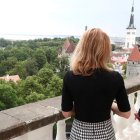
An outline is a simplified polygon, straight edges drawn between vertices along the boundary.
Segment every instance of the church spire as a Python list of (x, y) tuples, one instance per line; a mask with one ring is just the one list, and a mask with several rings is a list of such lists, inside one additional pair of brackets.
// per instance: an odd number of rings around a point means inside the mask
[(136, 44), (136, 29), (134, 25), (134, 0), (133, 1), (131, 12), (130, 20), (129, 25), (126, 29), (127, 35), (126, 33), (125, 46), (124, 48), (132, 48), (135, 46), (132, 46)]
[(127, 29), (135, 29), (134, 24), (134, 0), (133, 1), (131, 12), (130, 20), (129, 25)]

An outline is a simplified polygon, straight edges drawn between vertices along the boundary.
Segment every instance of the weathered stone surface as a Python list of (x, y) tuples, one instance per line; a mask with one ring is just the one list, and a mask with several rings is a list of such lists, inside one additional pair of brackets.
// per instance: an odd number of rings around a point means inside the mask
[(6, 114), (0, 112), (0, 131), (2, 131), (12, 126), (17, 125), (21, 123), (21, 121), (17, 119)]
[(22, 121), (28, 121), (33, 119), (39, 116), (38, 115), (38, 114), (32, 112), (28, 110), (27, 106), (25, 105), (26, 106), (22, 106), (10, 109), (3, 111), (2, 112), (8, 115), (13, 117)]
[(55, 110), (61, 110), (61, 96), (57, 97), (55, 97), (48, 100), (45, 100), (38, 102), (40, 105), (47, 107), (50, 106), (48, 107), (53, 107), (57, 109)]
[(126, 79), (125, 82), (125, 86), (128, 94), (135, 92), (139, 90), (140, 90), (140, 76), (132, 78), (130, 78)]
[(29, 104), (22, 106), (10, 109), (3, 111), (2, 112), (6, 114), (14, 117), (22, 121), (26, 122), (31, 121), (37, 118), (44, 117), (46, 117), (54, 114), (54, 109), (50, 108), (48, 108), (39, 104), (35, 103), (31, 103), (33, 104)]
[(57, 97), (50, 99), (46, 99), (46, 100), (28, 104), (14, 108), (8, 109), (0, 112), (0, 140), (5, 140), (7, 139), (16, 137), (24, 134), (31, 131), (47, 125), (55, 122), (63, 118), (62, 113), (56, 108), (60, 108), (60, 98), (62, 97)]

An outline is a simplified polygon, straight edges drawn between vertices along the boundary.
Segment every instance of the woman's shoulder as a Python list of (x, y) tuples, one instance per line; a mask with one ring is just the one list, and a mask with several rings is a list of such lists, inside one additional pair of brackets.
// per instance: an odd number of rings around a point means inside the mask
[(121, 74), (119, 72), (112, 70), (107, 71), (109, 70), (102, 70), (101, 72), (108, 77), (108, 76), (113, 78), (118, 79), (122, 78)]
[(105, 74), (112, 75), (118, 75), (120, 73), (111, 69), (107, 69), (109, 70), (100, 68), (95, 70), (97, 71)]
[(64, 79), (68, 79), (69, 76), (70, 78), (73, 74), (73, 72), (69, 70), (69, 71), (66, 72), (64, 76)]
[(66, 77), (73, 74), (74, 73), (70, 70), (66, 72), (65, 75)]

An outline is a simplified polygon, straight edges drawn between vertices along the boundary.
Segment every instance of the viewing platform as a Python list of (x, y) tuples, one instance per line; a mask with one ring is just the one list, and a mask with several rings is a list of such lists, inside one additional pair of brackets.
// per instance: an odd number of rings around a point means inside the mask
[[(65, 131), (66, 125), (65, 120), (60, 109), (61, 103), (61, 96), (37, 102), (28, 104), (21, 106), (1, 111), (0, 114), (0, 140), (53, 140), (53, 127), (56, 122), (57, 124), (57, 132), (55, 140), (66, 140), (66, 129)], [(117, 140), (140, 140), (140, 122), (136, 121), (134, 117), (134, 112), (140, 108), (140, 77), (137, 77), (125, 80), (125, 86), (129, 95), (129, 99), (131, 106), (131, 115), (129, 119), (128, 120), (124, 119), (123, 118), (116, 115), (112, 115), (112, 119), (116, 134), (116, 136)], [(137, 91), (137, 95), (135, 94)]]

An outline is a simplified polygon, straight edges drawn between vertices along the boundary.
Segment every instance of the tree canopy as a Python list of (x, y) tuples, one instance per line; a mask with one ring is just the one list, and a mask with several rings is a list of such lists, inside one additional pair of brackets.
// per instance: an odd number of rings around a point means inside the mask
[[(62, 49), (63, 44), (66, 39), (67, 38), (56, 38), (52, 39), (48, 38), (43, 38), (45, 39), (25, 40), (19, 41), (14, 41), (2, 39), (0, 39), (0, 77), (8, 74), (11, 75), (19, 75), (21, 79), (21, 80), (16, 83), (15, 83), (11, 81), (7, 82), (7, 81), (0, 80), (0, 110), (6, 109), (17, 106), (32, 102), (61, 95), (62, 85), (62, 80), (64, 75), (69, 69), (69, 58), (65, 56), (58, 58), (58, 49), (59, 51), (61, 47)], [(73, 40), (74, 43), (78, 42), (78, 39), (73, 37), (69, 37)]]

